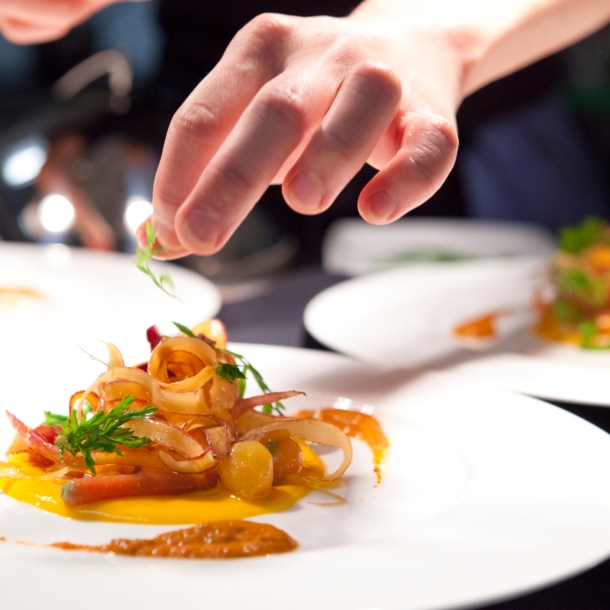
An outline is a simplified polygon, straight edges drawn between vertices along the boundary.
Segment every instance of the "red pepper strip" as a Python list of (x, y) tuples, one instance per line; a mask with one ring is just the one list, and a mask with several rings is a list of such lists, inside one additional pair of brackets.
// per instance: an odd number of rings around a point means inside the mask
[(238, 399), (233, 407), (233, 414), (235, 418), (239, 417), (243, 413), (256, 407), (280, 401), (299, 395), (305, 395), (305, 392), (295, 391), (286, 391), (282, 392), (270, 392), (265, 394), (244, 399)]
[(147, 329), (146, 334), (147, 339), (150, 345), (151, 351), (164, 339), (164, 337), (155, 324)]
[(9, 412), (5, 411), (11, 424), (18, 434), (28, 445), (31, 449), (55, 463), (60, 461), (59, 449), (53, 444), (46, 440), (42, 434), (36, 430), (29, 427)]
[(163, 473), (147, 474), (143, 473), (86, 477), (71, 480), (63, 485), (60, 490), (61, 496), (65, 503), (71, 506), (80, 506), (100, 501), (126, 497), (160, 495), (174, 495), (204, 490), (214, 487), (217, 483), (218, 478), (215, 470), (209, 470), (195, 475), (187, 474)]

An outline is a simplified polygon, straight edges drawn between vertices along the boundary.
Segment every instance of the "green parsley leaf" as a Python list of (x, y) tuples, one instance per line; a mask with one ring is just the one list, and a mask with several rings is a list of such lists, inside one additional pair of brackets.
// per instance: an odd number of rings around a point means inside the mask
[(237, 365), (228, 364), (224, 363), (219, 363), (215, 371), (216, 375), (223, 378), (227, 379), (231, 384), (237, 379), (245, 379), (246, 377), (242, 371), (240, 371)]
[(176, 322), (172, 323), (185, 335), (189, 337), (196, 338), (197, 338), (191, 330), (187, 327), (186, 326)]
[(99, 411), (87, 419), (85, 415), (79, 423), (77, 419), (77, 413), (74, 409), (71, 415), (62, 426), (61, 432), (55, 440), (55, 445), (60, 449), (60, 460), (66, 451), (73, 455), (82, 454), (87, 468), (95, 475), (95, 465), (92, 455), (92, 451), (98, 451), (122, 455), (120, 446), (136, 449), (151, 443), (150, 438), (134, 436), (133, 430), (123, 425), (134, 419), (143, 419), (151, 417), (158, 409), (152, 406), (129, 410), (136, 396), (129, 396), (123, 398), (117, 406), (107, 413)]
[[(46, 425), (62, 425), (69, 421), (69, 417), (66, 415), (58, 414), (48, 411), (44, 411), (45, 419), (43, 423)], [(86, 400), (82, 411), (83, 415), (87, 415), (93, 411), (93, 406)]]
[(137, 268), (152, 279), (153, 283), (164, 292), (173, 298), (177, 298), (174, 291), (173, 283), (169, 275), (165, 274), (160, 275), (158, 278), (150, 268), (149, 261), (157, 254), (164, 250), (160, 247), (155, 247), (156, 236), (152, 225), (149, 221), (146, 225), (147, 243), (146, 247), (143, 249), (138, 246), (136, 252), (136, 259), (135, 263)]
[(603, 222), (600, 218), (591, 217), (587, 218), (579, 226), (566, 227), (560, 230), (559, 241), (559, 248), (563, 251), (574, 254), (582, 251), (594, 243), (599, 237), (603, 228)]
[(596, 349), (597, 346), (593, 343), (593, 340), (598, 331), (598, 328), (596, 324), (593, 320), (586, 320), (581, 322), (579, 326), (579, 331), (581, 339), (581, 344), (583, 348), (590, 349)]

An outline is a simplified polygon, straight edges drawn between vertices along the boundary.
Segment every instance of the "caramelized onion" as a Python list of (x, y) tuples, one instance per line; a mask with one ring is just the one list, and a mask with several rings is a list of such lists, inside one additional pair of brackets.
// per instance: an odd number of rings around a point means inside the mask
[(213, 456), (209, 447), (201, 457), (190, 460), (185, 460), (181, 461), (174, 458), (168, 453), (164, 451), (159, 451), (158, 455), (161, 462), (167, 467), (175, 472), (186, 473), (199, 473), (210, 468), (216, 464), (216, 460)]
[(191, 459), (201, 456), (205, 449), (191, 436), (179, 429), (161, 420), (148, 418), (150, 419), (135, 419), (128, 422), (125, 426), (133, 431), (136, 436), (146, 437), (172, 450), (177, 451), (186, 457)]
[(342, 476), (351, 462), (352, 456), (352, 448), (350, 440), (345, 433), (334, 425), (319, 421), (313, 420), (284, 419), (263, 425), (249, 431), (239, 440), (256, 440), (272, 430), (284, 429), (288, 431), (291, 436), (315, 443), (340, 448), (343, 453), (343, 460), (339, 467), (332, 473), (324, 477), (307, 478), (312, 481), (330, 482)]

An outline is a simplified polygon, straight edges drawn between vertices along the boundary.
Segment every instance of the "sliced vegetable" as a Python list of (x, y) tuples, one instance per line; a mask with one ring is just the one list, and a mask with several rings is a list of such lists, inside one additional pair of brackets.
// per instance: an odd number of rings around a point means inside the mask
[(217, 484), (218, 477), (214, 471), (208, 471), (202, 474), (189, 475), (170, 473), (148, 474), (141, 473), (126, 475), (114, 475), (94, 477), (85, 477), (67, 482), (62, 486), (60, 491), (62, 499), (70, 506), (80, 506), (106, 500), (127, 497), (157, 495), (173, 495), (199, 491), (212, 488)]

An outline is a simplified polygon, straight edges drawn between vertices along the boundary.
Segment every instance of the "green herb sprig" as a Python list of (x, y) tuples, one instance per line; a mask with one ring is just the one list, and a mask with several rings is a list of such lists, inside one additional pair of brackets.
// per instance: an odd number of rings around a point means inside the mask
[[(107, 413), (100, 410), (89, 418), (85, 414), (79, 423), (76, 410), (61, 424), (61, 430), (54, 443), (59, 448), (61, 460), (66, 451), (72, 455), (82, 454), (87, 468), (94, 474), (96, 474), (92, 451), (98, 451), (123, 455), (120, 447), (126, 447), (132, 449), (138, 449), (150, 443), (151, 439), (144, 437), (135, 436), (132, 429), (123, 426), (133, 419), (145, 419), (150, 417), (159, 409), (151, 406), (129, 410), (136, 396), (131, 395), (123, 398), (117, 406)], [(55, 420), (58, 416), (50, 414)]]
[[(261, 374), (243, 355), (224, 349), (219, 349), (212, 345), (212, 347), (216, 352), (229, 354), (239, 362), (239, 364), (232, 365), (220, 363), (216, 370), (216, 374), (232, 382), (236, 379), (238, 380), (238, 389), (240, 397), (244, 396), (246, 376), (249, 371), (263, 393), (269, 393), (271, 390), (264, 380)], [(262, 412), (270, 414), (274, 410), (281, 415), (285, 408), (281, 401), (276, 402), (263, 405)], [(194, 338), (198, 338), (189, 328), (177, 322), (172, 322), (184, 335)]]
[(156, 236), (151, 223), (147, 221), (146, 226), (147, 244), (144, 249), (138, 246), (136, 252), (136, 259), (135, 263), (137, 268), (152, 279), (153, 283), (164, 292), (173, 298), (177, 298), (175, 294), (174, 287), (171, 277), (166, 274), (161, 274), (158, 278), (150, 268), (149, 263), (152, 258), (159, 253), (163, 252), (163, 248), (159, 246), (155, 246), (156, 240)]

